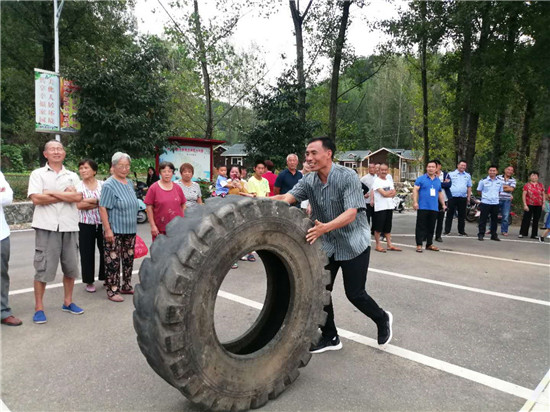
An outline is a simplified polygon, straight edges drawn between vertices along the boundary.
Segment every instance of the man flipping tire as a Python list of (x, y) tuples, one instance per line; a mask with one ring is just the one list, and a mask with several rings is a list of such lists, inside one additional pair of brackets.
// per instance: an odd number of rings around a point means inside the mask
[[(385, 348), (392, 338), (392, 326), (393, 318), (391, 313), (383, 310), (365, 290), (370, 253), (370, 230), (365, 213), (357, 213), (365, 208), (365, 204), (359, 179), (353, 170), (333, 163), (333, 157), (336, 150), (335, 144), (328, 137), (319, 137), (309, 140), (306, 151), (306, 160), (312, 172), (307, 175), (286, 194), (271, 197), (276, 200), (282, 200), (290, 204), (308, 199), (312, 208), (312, 219), (315, 225), (307, 232), (306, 239), (311, 245), (320, 237), (322, 241), (322, 248), (330, 259), (327, 268), (331, 272), (331, 281), (326, 290), (332, 291), (338, 269), (342, 268), (343, 278), (346, 295), (352, 304), (377, 324), (378, 330), (378, 344)], [(321, 328), (322, 334), (318, 342), (310, 348), (310, 353), (320, 353), (330, 350), (338, 350), (342, 347), (335, 324), (332, 300), (324, 309), (328, 314), (326, 324)]]

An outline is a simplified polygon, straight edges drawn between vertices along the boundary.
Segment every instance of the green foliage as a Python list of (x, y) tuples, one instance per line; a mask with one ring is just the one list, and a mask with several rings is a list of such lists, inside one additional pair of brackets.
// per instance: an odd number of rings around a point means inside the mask
[(168, 95), (165, 81), (162, 74), (167, 55), (165, 45), (156, 37), (142, 37), (140, 40), (123, 49), (111, 50), (109, 54), (94, 61), (77, 62), (68, 70), (69, 77), (73, 79), (80, 88), (80, 104), (77, 117), (81, 124), (81, 130), (72, 143), (74, 150), (81, 155), (90, 157), (102, 162), (108, 162), (115, 151), (124, 151), (134, 157), (153, 155), (156, 146), (162, 146), (167, 133), (167, 105)]
[(277, 87), (271, 87), (267, 93), (256, 93), (253, 105), (257, 118), (257, 122), (250, 132), (246, 134), (246, 149), (251, 159), (259, 158), (272, 160), (277, 168), (283, 168), (286, 162), (286, 156), (292, 152), (302, 158), (307, 140), (312, 136), (316, 123), (311, 121), (301, 122), (298, 116), (299, 111), (298, 92), (299, 88), (290, 75), (278, 78)]
[(212, 195), (211, 184), (212, 184), (209, 180), (200, 179), (196, 181), (198, 183), (201, 190), (201, 196), (203, 200), (203, 201), (211, 197)]
[(23, 173), (5, 173), (5, 177), (13, 191), (14, 201), (21, 201), (28, 200), (27, 197), (29, 177), (29, 174)]

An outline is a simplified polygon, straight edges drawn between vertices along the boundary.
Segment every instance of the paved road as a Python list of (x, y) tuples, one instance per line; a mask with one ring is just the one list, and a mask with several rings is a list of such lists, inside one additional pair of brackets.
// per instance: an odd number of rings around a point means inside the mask
[[(344, 346), (342, 351), (315, 355), (298, 380), (278, 398), (261, 409), (268, 411), (390, 410), (395, 411), (521, 410), (537, 388), (550, 369), (550, 245), (513, 237), (499, 242), (475, 240), (475, 226), (468, 224), (466, 231), (473, 236), (466, 238), (451, 235), (444, 240), (442, 252), (414, 253), (414, 214), (394, 215), (394, 241), (405, 249), (400, 253), (372, 253), (367, 288), (380, 305), (394, 314), (394, 340), (386, 351), (379, 350), (374, 343), (376, 327), (346, 301), (341, 281), (337, 281), (333, 297), (337, 322)], [(2, 399), (11, 411), (199, 411), (150, 368), (138, 349), (132, 324), (132, 299), (119, 304), (109, 302), (102, 292), (87, 294), (82, 284), (76, 286), (75, 301), (87, 311), (80, 317), (61, 312), (62, 288), (57, 287), (46, 291), (47, 325), (33, 325), (32, 262), (34, 234), (30, 232), (12, 233), (11, 279), (11, 305), (15, 314), (24, 320), (24, 326), (16, 328), (2, 327)], [(230, 271), (221, 288), (227, 294), (216, 301), (216, 325), (218, 336), (227, 338), (244, 329), (259, 311), (240, 302), (239, 296), (261, 303), (266, 289), (262, 262), (239, 262), (239, 269)], [(148, 240), (148, 225), (141, 225), (139, 231)]]

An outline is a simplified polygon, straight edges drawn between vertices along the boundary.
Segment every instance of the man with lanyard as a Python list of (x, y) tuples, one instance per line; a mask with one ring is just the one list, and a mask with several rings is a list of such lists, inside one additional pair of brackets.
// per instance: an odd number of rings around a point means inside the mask
[(297, 170), (298, 162), (299, 162), (297, 154), (289, 154), (286, 159), (287, 164), (287, 168), (279, 173), (275, 181), (274, 186), (274, 195), (285, 194), (292, 189), (303, 176), (301, 172)]
[(480, 192), (482, 197), (480, 206), (481, 212), (479, 221), (478, 240), (483, 241), (488, 216), (491, 215), (490, 224), (491, 240), (500, 241), (497, 234), (497, 225), (499, 206), (499, 196), (503, 189), (503, 182), (499, 179), (497, 179), (497, 166), (491, 165), (488, 171), (488, 177), (480, 181), (477, 188), (478, 192)]
[(372, 188), (374, 180), (377, 176), (375, 173), (376, 165), (373, 163), (369, 163), (368, 168), (368, 173), (361, 178), (361, 183), (365, 185), (368, 189), (368, 192), (364, 195), (366, 206), (366, 211), (367, 219), (370, 226), (372, 223), (372, 218), (374, 215), (374, 208), (371, 204)]
[(444, 197), (444, 193), (441, 187), (441, 181), (435, 175), (436, 167), (436, 162), (432, 160), (427, 163), (426, 169), (427, 173), (416, 179), (413, 191), (413, 206), (417, 213), (415, 236), (416, 238), (416, 251), (422, 254), (422, 244), (425, 237), (426, 239), (426, 250), (439, 251), (437, 247), (432, 244), (435, 224), (438, 216), (439, 210), (438, 205), (440, 204), (443, 211), (446, 207)]
[(511, 208), (512, 197), (512, 193), (516, 186), (516, 180), (512, 177), (514, 172), (513, 166), (506, 167), (503, 175), (496, 176), (503, 184), (503, 190), (499, 196), (499, 208), (502, 216), (501, 229), (501, 234), (504, 236), (508, 236), (508, 232), (510, 212)]
[(466, 208), (470, 201), (472, 183), (470, 174), (466, 172), (467, 163), (462, 160), (457, 163), (457, 169), (449, 174), (451, 181), (451, 197), (448, 201), (448, 206), (445, 224), (445, 229), (444, 234), (447, 235), (450, 233), (455, 210), (458, 210), (458, 233), (462, 236), (468, 236), (465, 232), (465, 224)]
[[(301, 179), (291, 191), (283, 195), (272, 197), (276, 200), (282, 200), (290, 204), (308, 199), (312, 209), (312, 219), (315, 223), (306, 236), (306, 241), (312, 244), (320, 237), (322, 241), (322, 248), (330, 259), (327, 268), (331, 273), (331, 282), (327, 289), (331, 292), (339, 268), (342, 268), (345, 292), (350, 302), (364, 314), (372, 319), (378, 326), (378, 344), (384, 347), (389, 343), (392, 337), (392, 314), (380, 308), (373, 298), (368, 295), (365, 289), (370, 253), (370, 232), (365, 213), (360, 213), (365, 207), (360, 181), (353, 170), (333, 163), (333, 157), (337, 147), (327, 136), (310, 139), (306, 151), (306, 160), (312, 172)], [(318, 343), (309, 348), (311, 353), (319, 353), (329, 350), (338, 350), (342, 347), (335, 324), (332, 301), (324, 308), (328, 315), (326, 323), (321, 329), (322, 335)]]
[[(435, 159), (436, 166), (437, 166), (435, 174), (440, 180), (446, 206), (448, 204), (448, 200), (451, 196), (450, 188), (451, 186), (451, 181), (448, 173), (443, 171), (441, 163), (438, 159)], [(435, 240), (438, 242), (443, 242), (441, 237), (443, 230), (443, 224), (445, 216), (445, 209), (439, 207), (437, 218), (436, 228), (435, 233)]]

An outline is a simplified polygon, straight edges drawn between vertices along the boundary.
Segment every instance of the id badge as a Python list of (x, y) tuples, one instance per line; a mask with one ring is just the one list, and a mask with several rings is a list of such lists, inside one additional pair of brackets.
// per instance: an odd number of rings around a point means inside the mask
[(434, 188), (431, 188), (430, 191), (430, 196), (434, 197), (436, 196), (436, 192)]

